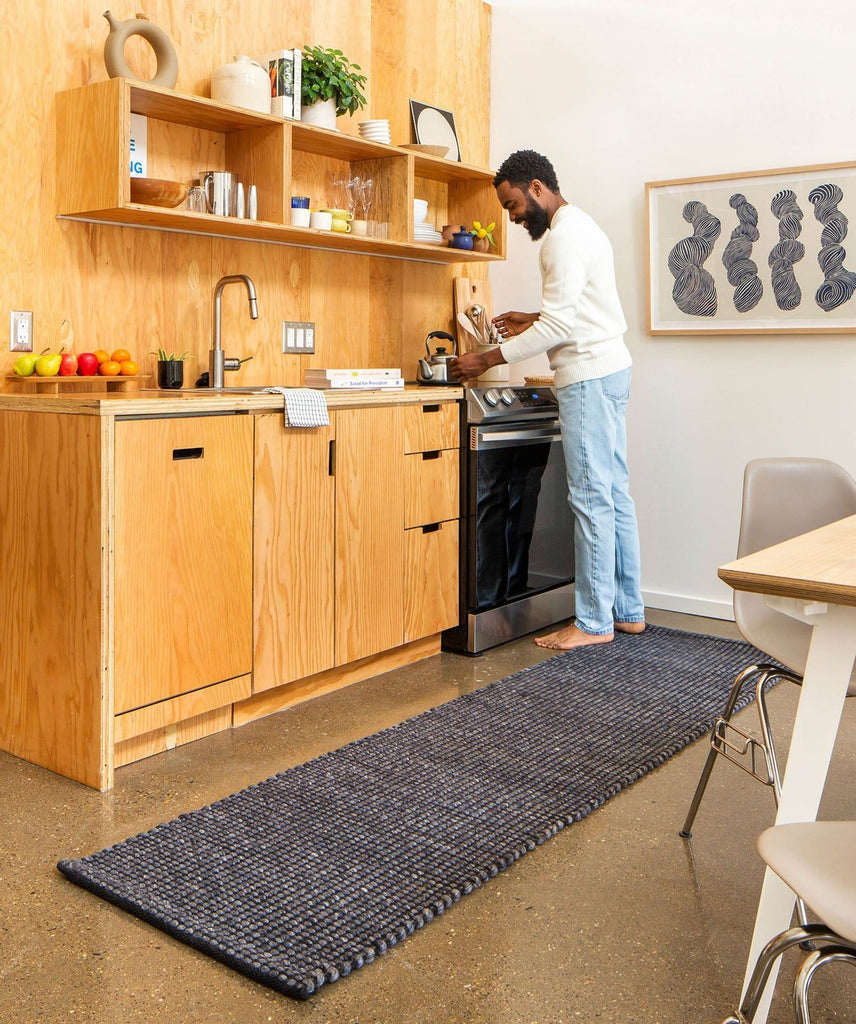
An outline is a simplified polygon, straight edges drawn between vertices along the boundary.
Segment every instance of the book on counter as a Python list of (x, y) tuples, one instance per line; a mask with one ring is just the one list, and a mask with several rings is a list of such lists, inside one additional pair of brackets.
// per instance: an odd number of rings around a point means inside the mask
[(286, 49), (266, 53), (255, 59), (269, 73), (271, 85), (271, 113), (278, 116), (297, 120), (301, 120), (302, 53), (301, 49)]
[(404, 383), (400, 368), (346, 369), (311, 368), (304, 371), (304, 386), (321, 389), (346, 389), (384, 390), (403, 389)]

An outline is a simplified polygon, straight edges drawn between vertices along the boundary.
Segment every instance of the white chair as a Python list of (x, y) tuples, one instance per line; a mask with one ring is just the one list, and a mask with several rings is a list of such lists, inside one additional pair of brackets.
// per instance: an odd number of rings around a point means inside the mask
[(795, 946), (810, 943), (812, 951), (803, 960), (796, 974), (793, 991), (794, 1014), (798, 1024), (811, 1024), (808, 1002), (810, 984), (817, 970), (828, 962), (841, 961), (856, 964), (856, 821), (824, 821), (776, 826), (765, 830), (758, 839), (758, 849), (765, 862), (814, 912), (823, 923), (796, 926), (774, 937), (761, 952), (738, 1010), (723, 1024), (752, 1024), (773, 966), (783, 953)]
[[(781, 792), (781, 777), (764, 694), (770, 685), (780, 679), (802, 684), (812, 627), (768, 607), (762, 595), (735, 591), (733, 601), (735, 621), (744, 638), (778, 664), (761, 663), (749, 666), (736, 676), (722, 714), (714, 725), (710, 739), (711, 747), (680, 835), (688, 839), (717, 757), (721, 755), (772, 789), (777, 806)], [(856, 514), (856, 481), (835, 462), (809, 458), (769, 458), (750, 461), (745, 468), (737, 557), (741, 557), (838, 520)], [(761, 738), (734, 725), (730, 720), (745, 685), (754, 681)], [(848, 688), (848, 696), (856, 695), (856, 671)]]

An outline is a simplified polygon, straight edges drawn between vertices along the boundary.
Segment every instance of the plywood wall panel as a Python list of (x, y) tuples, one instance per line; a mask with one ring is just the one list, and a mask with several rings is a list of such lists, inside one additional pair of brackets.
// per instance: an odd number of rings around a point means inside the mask
[[(426, 328), (451, 323), (451, 267), (113, 227), (56, 220), (56, 93), (107, 79), (102, 53), (109, 28), (101, 9), (79, 0), (7, 1), (0, 24), (0, 46), (7, 62), (0, 102), (0, 156), (4, 167), (15, 167), (14, 186), (0, 191), (0, 324), (10, 309), (33, 309), (36, 349), (71, 343), (77, 351), (125, 344), (143, 361), (158, 347), (191, 352), (188, 376), (207, 366), (213, 289), (222, 273), (249, 272), (258, 286), (261, 316), (254, 324), (238, 308), (238, 295), (224, 297), (224, 335), (229, 353), (255, 355), (239, 374), (250, 383), (300, 383), (303, 363), (347, 365), (349, 359), (403, 367), (412, 378)], [(308, 43), (339, 47), (368, 74), (369, 109), (352, 118), (339, 118), (339, 129), (356, 135), (358, 121), (366, 117), (390, 117), (393, 142), (410, 141), (409, 98), (416, 98), (454, 110), (466, 162), (486, 164), (488, 148), (489, 8), (480, 0), (313, 0), (261, 0), (253, 5), (195, 0), (149, 0), (145, 11), (172, 39), (180, 63), (177, 90), (209, 96), (212, 69), (239, 53), (259, 54), (278, 44), (296, 47)], [(151, 172), (188, 180), (203, 168), (224, 166), (222, 137), (200, 131), (186, 154), (187, 132), (150, 122)], [(315, 357), (281, 356), (281, 321), (315, 319), (320, 334)], [(130, 42), (125, 55), (147, 77), (153, 68), (147, 45)], [(9, 371), (14, 357), (5, 341), (0, 347), (0, 380)], [(312, 186), (321, 194), (327, 184), (320, 169)], [(468, 276), (486, 275), (486, 268), (467, 267)], [(134, 17), (132, 8), (113, 14)]]

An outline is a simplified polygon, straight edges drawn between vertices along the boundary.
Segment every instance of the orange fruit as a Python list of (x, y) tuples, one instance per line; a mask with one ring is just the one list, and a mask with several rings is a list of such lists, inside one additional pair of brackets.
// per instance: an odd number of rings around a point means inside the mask
[(99, 374), (105, 376), (115, 376), (120, 373), (121, 367), (119, 363), (108, 359), (100, 364), (99, 369)]
[(138, 364), (130, 359), (120, 361), (120, 374), (126, 376), (133, 376), (137, 374), (139, 370)]
[(131, 355), (128, 350), (120, 348), (114, 351), (111, 356), (111, 360), (116, 362), (121, 363), (131, 360)]
[(96, 349), (93, 354), (94, 354), (97, 360), (99, 365), (106, 361), (110, 359), (109, 353), (107, 351), (100, 349)]

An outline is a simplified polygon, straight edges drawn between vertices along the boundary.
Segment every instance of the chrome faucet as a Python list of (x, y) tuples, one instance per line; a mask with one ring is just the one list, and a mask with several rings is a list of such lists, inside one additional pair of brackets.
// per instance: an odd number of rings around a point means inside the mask
[(214, 291), (213, 308), (213, 338), (212, 347), (209, 353), (209, 386), (213, 388), (223, 388), (225, 378), (225, 370), (237, 370), (244, 360), (236, 359), (227, 359), (221, 343), (221, 297), (224, 287), (231, 282), (244, 282), (249, 298), (250, 318), (258, 319), (257, 299), (254, 285), (249, 276), (241, 274), (224, 276), (218, 281)]

